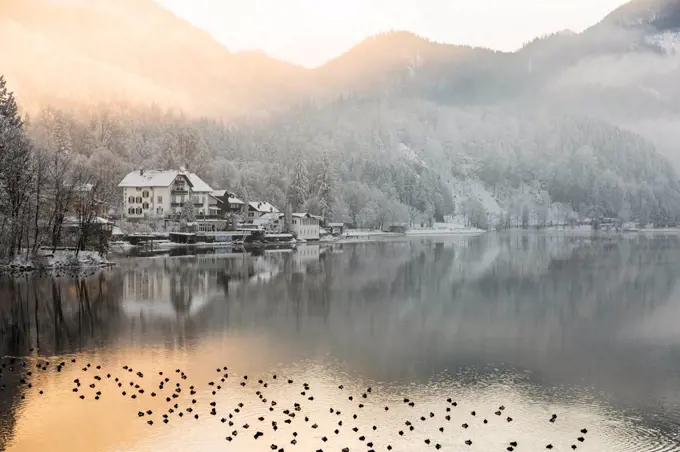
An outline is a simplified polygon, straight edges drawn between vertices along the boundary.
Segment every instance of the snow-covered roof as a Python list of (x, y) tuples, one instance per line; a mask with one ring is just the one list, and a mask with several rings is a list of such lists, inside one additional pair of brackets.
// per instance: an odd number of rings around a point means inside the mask
[(318, 219), (318, 217), (315, 217), (315, 216), (308, 213), (293, 213), (292, 215), (293, 217), (302, 218), (313, 218)]
[(174, 170), (165, 171), (149, 170), (144, 171), (133, 171), (126, 175), (123, 180), (119, 183), (118, 187), (124, 188), (131, 187), (167, 187), (171, 185), (178, 175), (183, 175), (187, 177), (191, 185), (194, 192), (213, 192), (212, 188), (196, 175), (191, 173)]
[(256, 201), (252, 202), (249, 202), (249, 206), (256, 210), (256, 211), (264, 213), (273, 212), (279, 213), (280, 211), (275, 207), (269, 203), (267, 202)]
[(227, 190), (214, 190), (211, 194), (213, 197), (218, 198), (224, 199), (225, 196), (227, 196), (227, 203), (230, 204), (243, 204), (243, 201), (236, 197), (231, 193)]
[(211, 192), (214, 190), (199, 177), (193, 173), (185, 173), (188, 177), (190, 182), (192, 185), (192, 191), (197, 192)]
[(253, 221), (260, 220), (275, 220), (280, 219), (283, 215), (282, 213), (274, 212), (269, 212), (271, 213), (266, 213), (262, 215), (258, 218)]

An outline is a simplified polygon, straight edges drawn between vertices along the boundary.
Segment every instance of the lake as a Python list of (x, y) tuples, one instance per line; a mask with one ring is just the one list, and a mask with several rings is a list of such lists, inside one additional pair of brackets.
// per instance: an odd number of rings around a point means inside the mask
[(65, 275), (33, 275), (0, 281), (0, 451), (156, 451), (383, 450), (505, 451), (572, 450), (602, 452), (680, 451), (680, 240), (675, 236), (597, 237), (531, 233), (508, 233), (466, 237), (419, 238), (372, 243), (300, 246), (295, 250), (190, 255), (173, 257), (120, 258), (117, 267), (80, 277)]

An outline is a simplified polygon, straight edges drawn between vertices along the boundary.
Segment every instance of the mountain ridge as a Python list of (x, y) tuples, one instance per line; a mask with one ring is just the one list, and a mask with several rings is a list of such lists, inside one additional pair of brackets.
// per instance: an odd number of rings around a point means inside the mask
[[(579, 71), (584, 62), (604, 55), (654, 51), (671, 54), (675, 44), (680, 50), (680, 34), (658, 34), (680, 27), (680, 0), (635, 0), (622, 6), (583, 33), (559, 32), (534, 40), (514, 53), (436, 42), (407, 31), (386, 32), (364, 39), (339, 56), (316, 68), (305, 68), (275, 59), (262, 52), (231, 52), (205, 31), (178, 17), (152, 0), (6, 0), (0, 7), (0, 66), (25, 109), (33, 113), (49, 103), (60, 107), (116, 101), (154, 103), (167, 108), (178, 108), (191, 115), (223, 118), (268, 115), (305, 102), (329, 102), (343, 96), (413, 96), (460, 105), (493, 103), (535, 98), (554, 91), (564, 77)], [(663, 93), (669, 89), (651, 84), (642, 91)], [(630, 87), (635, 96), (640, 96), (638, 83)], [(650, 28), (649, 23), (662, 23), (665, 28)]]

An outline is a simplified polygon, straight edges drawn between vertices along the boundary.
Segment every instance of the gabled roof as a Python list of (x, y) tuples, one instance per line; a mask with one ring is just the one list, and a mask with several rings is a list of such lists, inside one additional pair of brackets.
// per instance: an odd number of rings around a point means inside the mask
[(193, 173), (184, 173), (188, 175), (188, 178), (193, 187), (191, 188), (195, 192), (211, 192), (214, 190), (199, 177)]
[(186, 176), (194, 192), (213, 192), (212, 188), (196, 175), (191, 173), (174, 170), (164, 171), (148, 170), (146, 171), (133, 171), (126, 175), (123, 180), (119, 183), (118, 187), (124, 188), (133, 187), (167, 187), (171, 185), (178, 175), (182, 175)]
[(131, 172), (125, 176), (123, 180), (119, 183), (119, 187), (169, 187), (175, 179), (178, 173), (177, 171), (161, 171), (149, 170), (144, 172), (136, 171)]
[(279, 219), (283, 217), (283, 213), (277, 212), (269, 212), (271, 213), (266, 213), (254, 220), (274, 220)]
[(252, 201), (254, 202), (249, 202), (249, 206), (251, 207), (255, 210), (259, 212), (264, 213), (272, 212), (279, 213), (280, 211), (275, 207), (269, 203), (268, 202)]
[(238, 198), (232, 193), (231, 193), (227, 190), (215, 190), (210, 194), (214, 197), (223, 199), (226, 195), (227, 197), (227, 203), (232, 204), (243, 204), (243, 201)]
[(318, 220), (321, 218), (307, 213), (293, 213), (292, 216), (298, 218), (313, 218)]

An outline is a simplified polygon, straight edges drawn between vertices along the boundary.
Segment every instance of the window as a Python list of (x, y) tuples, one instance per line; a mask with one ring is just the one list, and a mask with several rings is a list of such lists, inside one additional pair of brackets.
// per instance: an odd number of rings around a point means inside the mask
[(142, 199), (141, 197), (137, 197), (136, 199), (136, 203), (140, 204), (142, 203)]
[(142, 194), (143, 198), (147, 198), (149, 197), (149, 193), (146, 189)]
[(135, 202), (135, 198), (132, 196), (128, 198), (128, 203), (132, 204), (133, 203)]
[(162, 207), (158, 207), (156, 210), (157, 214), (163, 214), (163, 209)]
[(143, 205), (143, 209), (146, 210), (150, 209), (149, 208), (149, 203), (147, 202), (146, 201)]
[(136, 213), (137, 215), (141, 215), (142, 213), (142, 209), (138, 207), (137, 209), (136, 207)]
[(157, 203), (161, 204), (163, 203), (163, 199), (162, 196), (158, 196), (157, 199)]
[(136, 191), (141, 191), (141, 189), (142, 188), (138, 187), (137, 186)]
[(131, 207), (131, 208), (128, 209), (128, 214), (133, 215), (135, 214), (135, 209)]

